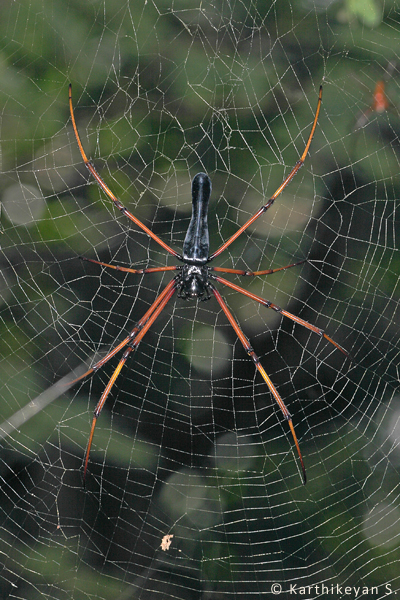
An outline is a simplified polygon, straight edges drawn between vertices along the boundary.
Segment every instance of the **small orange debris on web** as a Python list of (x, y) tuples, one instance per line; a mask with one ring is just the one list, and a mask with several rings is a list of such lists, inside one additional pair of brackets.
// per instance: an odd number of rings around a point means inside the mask
[(370, 110), (380, 113), (385, 112), (389, 107), (389, 103), (387, 97), (385, 93), (385, 83), (383, 80), (379, 80), (376, 85), (373, 97), (373, 104)]
[(394, 62), (390, 62), (385, 72), (385, 77), (376, 82), (372, 98), (372, 103), (358, 118), (355, 125), (355, 130), (366, 125), (373, 113), (381, 114), (391, 109), (391, 105), (386, 94), (386, 87), (387, 81), (391, 78), (396, 66)]
[(162, 538), (161, 547), (162, 550), (165, 551), (169, 550), (170, 546), (172, 542), (172, 538), (175, 536), (172, 534), (167, 534)]

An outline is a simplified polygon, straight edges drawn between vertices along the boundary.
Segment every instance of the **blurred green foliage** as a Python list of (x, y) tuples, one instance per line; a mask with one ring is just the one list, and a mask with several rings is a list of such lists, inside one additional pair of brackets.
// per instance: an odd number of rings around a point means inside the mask
[[(311, 481), (302, 488), (285, 426), (227, 325), (212, 305), (175, 305), (143, 343), (97, 426), (87, 489), (83, 488), (79, 473), (93, 409), (112, 371), (112, 365), (58, 398), (2, 441), (3, 508), (0, 548), (4, 558), (2, 598), (146, 598), (159, 593), (180, 598), (267, 595), (273, 581), (378, 586), (383, 597), (386, 582), (398, 589), (398, 456), (395, 433), (398, 364), (399, 230), (396, 209), (399, 196), (399, 92), (397, 59), (400, 42), (396, 2), (360, 1), (207, 2), (31, 0), (2, 3), (0, 69), (2, 213), (0, 303), (1, 421), (6, 421), (73, 369), (122, 338), (153, 301), (163, 281), (160, 275), (145, 281), (80, 263), (79, 255), (130, 265), (166, 265), (165, 255), (117, 214), (85, 172), (71, 127), (68, 106), (68, 83), (72, 82), (76, 118), (86, 151), (111, 189), (134, 214), (177, 249), (181, 247), (190, 214), (190, 179), (199, 170), (208, 171), (214, 183), (209, 228), (213, 250), (238, 228), (280, 184), (304, 148), (315, 109), (319, 85), (324, 84), (323, 107), (307, 163), (261, 224), (245, 233), (220, 260), (220, 266), (254, 269), (281, 266), (306, 258), (308, 263), (265, 280), (245, 281), (248, 288), (325, 329), (351, 352), (355, 362), (348, 364), (315, 338), (227, 291), (228, 302), (293, 413)], [(366, 515), (378, 519), (392, 508), (391, 534), (376, 544)], [(389, 108), (381, 113), (374, 111), (374, 88), (382, 79)], [(175, 533), (169, 554), (159, 549), (163, 534)], [(196, 330), (204, 341), (196, 344)]]

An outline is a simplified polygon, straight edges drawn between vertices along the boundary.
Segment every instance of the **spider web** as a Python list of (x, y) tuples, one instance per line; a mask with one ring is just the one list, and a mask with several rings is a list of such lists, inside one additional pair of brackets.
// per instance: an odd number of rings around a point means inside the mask
[[(275, 2), (141, 1), (15, 0), (2, 8), (1, 133), (2, 186), (1, 245), (1, 582), (2, 598), (109, 599), (295, 597), (390, 597), (400, 590), (399, 565), (399, 269), (397, 199), (399, 195), (399, 22), (396, 2), (299, 0)], [(168, 244), (180, 252), (191, 214), (190, 183), (196, 172), (207, 171), (213, 184), (209, 215), (211, 252), (230, 236), (271, 196), (303, 152), (313, 119), (320, 83), (324, 84), (322, 111), (305, 166), (266, 214), (215, 260), (215, 266), (254, 270), (275, 268), (305, 260), (302, 264), (269, 276), (231, 280), (323, 329), (352, 355), (351, 361), (317, 335), (227, 288), (220, 291), (292, 414), (307, 470), (308, 484), (303, 487), (290, 429), (215, 300), (193, 303), (173, 297), (124, 368), (98, 420), (86, 482), (82, 484), (82, 464), (94, 409), (119, 359), (115, 357), (93, 375), (72, 386), (68, 384), (125, 337), (170, 279), (172, 274), (131, 275), (79, 260), (79, 256), (135, 268), (170, 265), (176, 262), (117, 211), (92, 180), (82, 163), (69, 117), (67, 83), (72, 82), (77, 123), (86, 152), (118, 199)], [(385, 98), (373, 101), (378, 81), (383, 81)]]

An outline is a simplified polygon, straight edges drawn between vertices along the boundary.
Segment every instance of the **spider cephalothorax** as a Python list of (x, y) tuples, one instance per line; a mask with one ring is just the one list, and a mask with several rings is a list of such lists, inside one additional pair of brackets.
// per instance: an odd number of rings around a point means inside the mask
[(185, 299), (195, 299), (206, 300), (210, 299), (210, 285), (208, 280), (209, 276), (209, 268), (203, 265), (202, 266), (189, 264), (185, 264), (180, 267), (180, 273), (177, 277), (177, 281), (178, 297)]

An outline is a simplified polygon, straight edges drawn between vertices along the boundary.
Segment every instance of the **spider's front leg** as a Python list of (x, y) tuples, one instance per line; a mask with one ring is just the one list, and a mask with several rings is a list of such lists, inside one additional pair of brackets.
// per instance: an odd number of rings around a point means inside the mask
[(243, 346), (246, 352), (254, 362), (255, 366), (263, 378), (282, 412), (288, 422), (297, 451), (302, 471), (303, 478), (303, 482), (305, 485), (307, 480), (305, 467), (299, 444), (297, 438), (292, 420), (292, 417), (280, 395), (263, 367), (258, 357), (251, 346), (250, 342), (244, 334), (231, 313), (221, 295), (212, 284), (209, 284), (210, 288)]
[(155, 300), (148, 310), (138, 322), (127, 337), (104, 357), (85, 373), (68, 384), (69, 385), (73, 384), (99, 369), (122, 349), (125, 348), (124, 352), (99, 401), (95, 408), (89, 438), (85, 455), (83, 479), (85, 481), (91, 446), (97, 421), (114, 384), (131, 353), (136, 350), (144, 336), (165, 307), (174, 294), (177, 288), (177, 281), (179, 276), (176, 276), (164, 289)]

